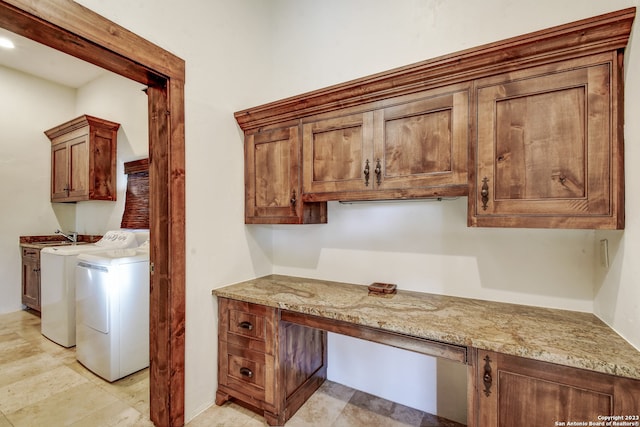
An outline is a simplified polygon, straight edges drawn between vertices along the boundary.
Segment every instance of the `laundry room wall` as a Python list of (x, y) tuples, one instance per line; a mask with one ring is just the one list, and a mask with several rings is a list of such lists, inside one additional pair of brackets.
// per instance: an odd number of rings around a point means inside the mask
[(65, 206), (55, 211), (50, 202), (50, 169), (51, 143), (43, 131), (67, 120), (74, 112), (76, 90), (11, 69), (0, 66), (0, 154), (0, 204), (0, 292), (0, 314), (21, 309), (21, 255), (19, 245), (19, 235), (51, 234), (63, 223), (72, 225), (75, 220), (74, 211)]
[(147, 96), (143, 90), (145, 86), (133, 81), (111, 73), (107, 73), (78, 89), (75, 116), (86, 114), (119, 123), (117, 150), (117, 201), (91, 201), (76, 203), (76, 219), (75, 230), (82, 234), (94, 234), (101, 235), (108, 230), (119, 229), (124, 209), (126, 190), (126, 177), (123, 163), (148, 157), (148, 115)]

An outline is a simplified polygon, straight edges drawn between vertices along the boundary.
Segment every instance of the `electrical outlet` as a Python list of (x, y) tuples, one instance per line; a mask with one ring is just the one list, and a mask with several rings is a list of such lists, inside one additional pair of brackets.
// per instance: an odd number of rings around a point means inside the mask
[(607, 239), (604, 239), (600, 240), (600, 263), (603, 268), (608, 269), (609, 267), (608, 241)]

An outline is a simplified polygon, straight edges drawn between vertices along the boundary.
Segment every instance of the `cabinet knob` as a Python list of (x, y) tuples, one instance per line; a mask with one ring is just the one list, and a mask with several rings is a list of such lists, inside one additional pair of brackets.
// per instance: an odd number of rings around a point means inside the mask
[(293, 189), (292, 194), (290, 201), (290, 203), (294, 208), (295, 206), (297, 201), (297, 197), (295, 189), (294, 191)]
[(365, 163), (365, 167), (363, 172), (365, 177), (365, 186), (368, 186), (369, 184), (369, 179), (370, 171), (369, 160), (367, 159)]
[(253, 325), (250, 322), (246, 321), (242, 321), (244, 322), (240, 322), (238, 325), (240, 328), (245, 329), (249, 331), (250, 331), (253, 329)]
[(381, 183), (381, 163), (380, 159), (377, 159), (376, 163), (376, 167), (374, 170), (376, 177), (377, 185), (379, 186)]
[(241, 367), (239, 371), (242, 376), (244, 376), (248, 378), (252, 378), (253, 377), (253, 373), (251, 369), (245, 367)]

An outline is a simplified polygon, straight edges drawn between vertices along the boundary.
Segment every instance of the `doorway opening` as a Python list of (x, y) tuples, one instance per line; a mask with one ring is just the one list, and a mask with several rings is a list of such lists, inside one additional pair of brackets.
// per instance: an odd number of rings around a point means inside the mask
[(8, 2), (0, 0), (0, 27), (48, 46), (148, 86), (149, 162), (150, 197), (150, 261), (151, 265), (150, 322), (150, 418), (157, 426), (182, 426), (184, 421), (185, 246), (184, 241), (185, 222), (184, 87), (185, 66), (183, 60), (75, 2), (63, 0), (49, 0), (39, 7), (29, 0), (12, 0)]

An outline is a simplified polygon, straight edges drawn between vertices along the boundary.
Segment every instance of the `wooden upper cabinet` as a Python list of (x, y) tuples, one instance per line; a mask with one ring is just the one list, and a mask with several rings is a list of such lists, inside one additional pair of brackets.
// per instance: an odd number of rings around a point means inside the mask
[(301, 198), (300, 177), (300, 157), (299, 126), (292, 126), (245, 134), (245, 223), (273, 223), (278, 224), (319, 223), (326, 222), (326, 203), (303, 204)]
[(477, 129), (474, 196), (470, 198), (470, 225), (489, 226), (591, 228), (624, 228), (622, 123), (619, 74), (617, 53), (611, 53), (562, 62), (476, 81), (477, 113)]
[[(291, 146), (302, 145), (298, 158), (282, 149), (267, 149), (287, 167), (263, 166), (253, 160), (247, 162), (247, 222), (284, 223), (326, 222), (326, 207), (309, 211), (310, 204), (335, 200), (371, 200), (469, 196), (468, 226), (559, 228), (619, 229), (624, 227), (623, 116), (623, 56), (635, 15), (635, 8), (628, 8), (424, 61), (234, 113), (249, 147), (257, 147), (252, 135), (274, 130), (299, 127), (297, 135), (289, 136)], [(303, 204), (292, 209), (287, 199)], [(265, 175), (254, 173), (262, 166)]]
[(91, 200), (116, 200), (117, 193), (116, 180), (117, 133), (120, 124), (93, 117), (85, 115), (44, 132), (52, 142), (51, 185), (51, 202), (73, 202)]
[[(373, 157), (372, 143), (373, 119), (373, 112), (366, 112), (321, 120), (303, 125), (303, 192), (307, 198), (310, 193), (327, 193), (346, 192), (364, 190), (369, 184), (370, 180), (365, 178), (365, 163), (370, 162)], [(373, 164), (368, 168), (373, 175)]]
[(467, 163), (469, 120), (469, 92), (465, 86), (454, 92), (433, 96), (427, 91), (425, 99), (389, 107), (377, 112), (377, 117), (374, 142), (375, 160), (382, 159), (382, 178), (378, 188), (385, 190), (411, 189), (416, 197), (425, 196), (458, 196), (467, 194)]
[(372, 110), (334, 117), (311, 117), (303, 120), (303, 198), (310, 201), (327, 200), (364, 200), (451, 196), (467, 195), (467, 160), (469, 117), (469, 94), (467, 86), (420, 93), (381, 102)]

